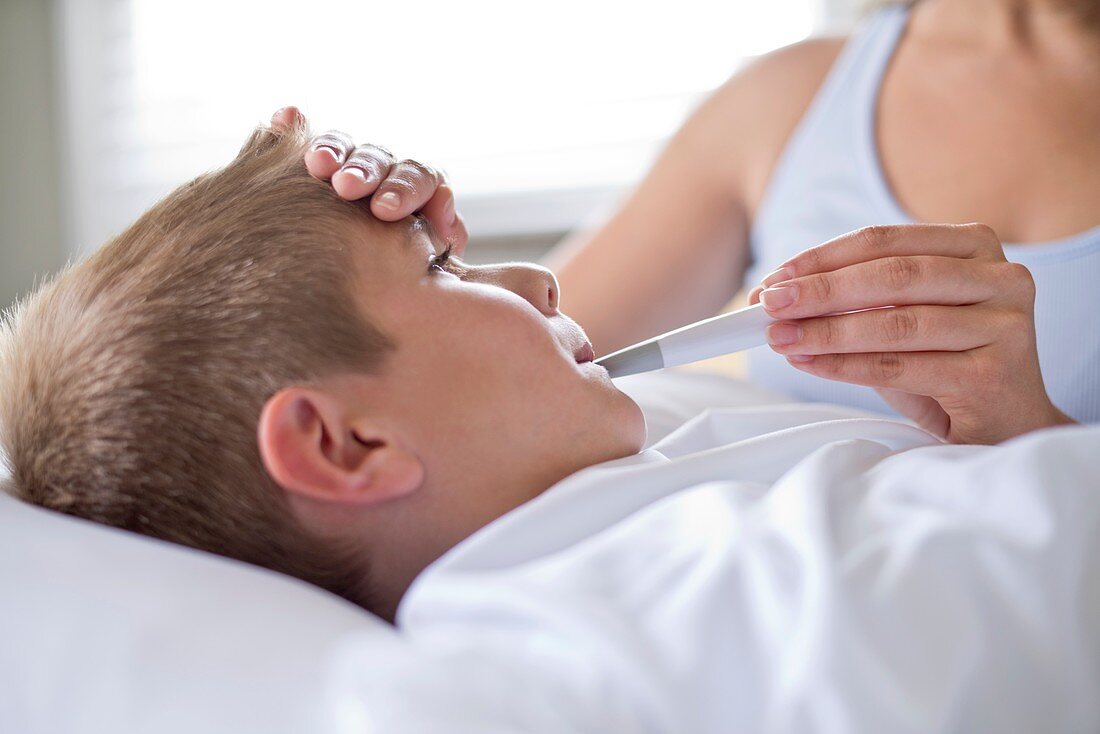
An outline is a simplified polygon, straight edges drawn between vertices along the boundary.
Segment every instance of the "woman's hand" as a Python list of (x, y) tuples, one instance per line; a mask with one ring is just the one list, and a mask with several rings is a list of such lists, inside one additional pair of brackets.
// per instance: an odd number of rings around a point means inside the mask
[(954, 443), (996, 443), (1038, 428), (1074, 422), (1050, 402), (1040, 373), (1033, 316), (1034, 282), (1026, 267), (1006, 261), (998, 236), (986, 225), (921, 225), (879, 226), (861, 229), (800, 253), (767, 277), (750, 296), (750, 302), (762, 301), (768, 314), (781, 321), (768, 327), (769, 344), (796, 368), (821, 377), (873, 387), (897, 410), (928, 430)]
[[(306, 167), (310, 174), (319, 179), (329, 181), (340, 197), (349, 201), (371, 196), (370, 210), (374, 216), (385, 221), (397, 221), (418, 211), (423, 213), (441, 239), (455, 248), (455, 254), (461, 256), (469, 239), (463, 219), (456, 211), (454, 195), (443, 172), (412, 160), (396, 161), (389, 151), (377, 145), (367, 144), (356, 146), (351, 138), (342, 132), (330, 131), (314, 138), (310, 149), (305, 156)], [(276, 111), (272, 119), (272, 125), (286, 124), (302, 113), (292, 106)]]

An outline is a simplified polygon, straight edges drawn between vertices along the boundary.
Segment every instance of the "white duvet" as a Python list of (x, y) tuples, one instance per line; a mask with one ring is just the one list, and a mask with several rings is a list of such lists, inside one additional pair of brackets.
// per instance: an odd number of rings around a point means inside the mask
[(909, 425), (824, 406), (773, 406), (708, 411), (637, 456), (583, 470), (460, 544), (418, 578), (398, 611), (406, 644), (379, 645), (374, 636), (342, 645), (326, 685), (342, 731), (427, 732), (1084, 732), (1100, 730), (1100, 427), (1049, 430), (996, 447), (950, 447)]

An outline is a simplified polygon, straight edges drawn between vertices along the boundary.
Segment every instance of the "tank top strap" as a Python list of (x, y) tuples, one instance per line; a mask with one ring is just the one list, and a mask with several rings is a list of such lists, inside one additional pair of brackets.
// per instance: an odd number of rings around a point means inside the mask
[(796, 133), (797, 138), (810, 138), (815, 133), (822, 133), (851, 147), (857, 146), (861, 135), (869, 131), (873, 134), (878, 93), (883, 77), (906, 25), (909, 11), (903, 4), (885, 8), (870, 16), (854, 34), (841, 52), (818, 92)]
[(750, 230), (751, 262), (763, 269), (767, 263), (776, 262), (821, 241), (806, 242), (791, 252), (759, 251), (758, 244), (764, 231), (790, 215), (787, 204), (810, 189), (820, 196), (820, 182), (806, 177), (828, 177), (830, 185), (846, 191), (868, 189), (867, 175), (872, 168), (868, 159), (867, 140), (873, 141), (878, 89), (906, 23), (909, 11), (903, 4), (885, 8), (868, 17), (849, 39), (835, 61), (803, 117), (793, 132), (775, 166)]

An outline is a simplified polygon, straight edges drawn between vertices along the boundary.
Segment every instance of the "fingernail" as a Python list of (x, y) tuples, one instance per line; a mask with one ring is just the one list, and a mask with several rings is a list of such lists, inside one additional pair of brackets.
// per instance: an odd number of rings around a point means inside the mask
[(455, 203), (453, 198), (448, 203), (444, 213), (444, 220), (449, 224), (453, 224), (455, 220)]
[(315, 152), (321, 152), (325, 153), (330, 156), (333, 160), (337, 162), (341, 162), (336, 151), (330, 147), (323, 145), (315, 145), (312, 150)]
[(781, 267), (766, 276), (761, 283), (764, 287), (768, 287), (777, 283), (792, 279), (794, 276), (793, 271), (788, 267)]
[(790, 305), (796, 300), (797, 294), (797, 286), (786, 286), (767, 288), (761, 292), (760, 298), (767, 310), (775, 310), (784, 308)]
[(787, 359), (792, 362), (805, 363), (811, 361), (814, 357), (814, 355), (787, 355)]
[(377, 202), (384, 208), (391, 209), (397, 209), (400, 203), (400, 197), (395, 193), (391, 191), (387, 191), (378, 196)]
[(361, 169), (357, 167), (346, 167), (340, 170), (345, 173), (349, 174), (364, 184), (367, 180), (366, 173)]
[(802, 328), (798, 324), (783, 322), (769, 325), (766, 330), (767, 336), (769, 343), (779, 346), (784, 346), (796, 343), (802, 338)]

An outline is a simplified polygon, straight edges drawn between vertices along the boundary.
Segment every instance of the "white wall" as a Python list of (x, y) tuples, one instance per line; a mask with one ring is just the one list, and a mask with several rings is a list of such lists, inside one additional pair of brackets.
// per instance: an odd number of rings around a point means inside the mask
[(51, 273), (64, 262), (63, 219), (59, 181), (60, 159), (57, 142), (54, 47), (51, 3), (46, 0), (3, 0), (0, 4), (0, 308), (5, 308), (20, 294), (26, 292), (38, 277)]

